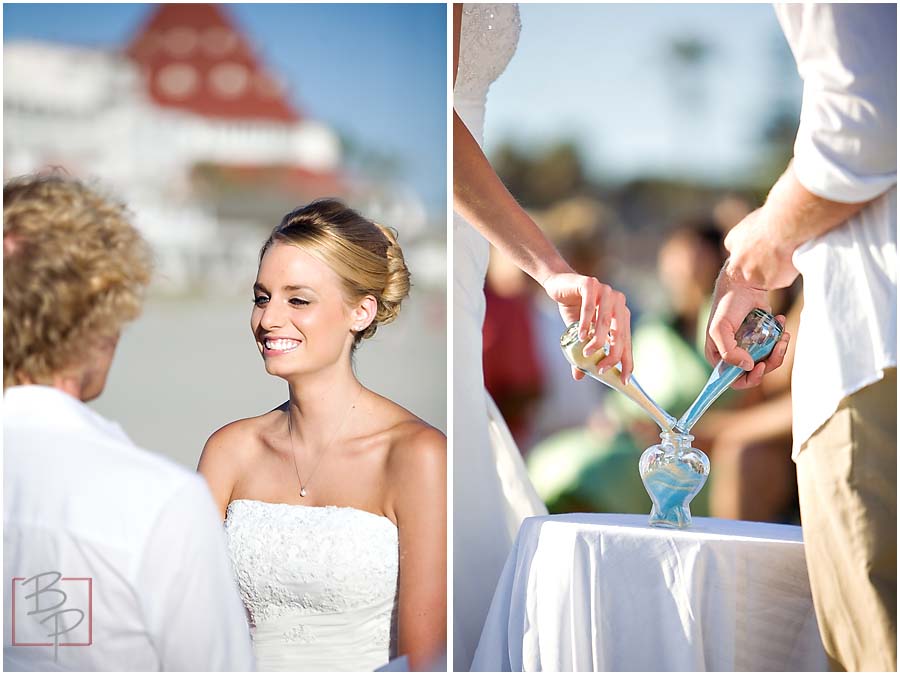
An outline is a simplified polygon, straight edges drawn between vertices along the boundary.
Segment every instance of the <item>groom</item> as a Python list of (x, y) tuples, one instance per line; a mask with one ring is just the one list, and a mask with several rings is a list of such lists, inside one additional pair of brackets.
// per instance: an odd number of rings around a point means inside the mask
[(142, 295), (150, 275), (149, 250), (128, 220), (123, 208), (73, 179), (52, 176), (14, 179), (3, 188), (4, 376), (4, 670), (175, 670), (179, 671), (246, 670), (254, 668), (248, 629), (227, 555), (220, 519), (204, 481), (196, 474), (135, 446), (120, 427), (84, 405), (102, 393), (121, 327), (139, 313)]
[(725, 243), (731, 255), (717, 282), (706, 353), (712, 363), (720, 357), (749, 371), (743, 385), (757, 384), (768, 365), (753, 365), (746, 351), (736, 348), (734, 334), (743, 317), (755, 306), (767, 306), (765, 290), (786, 287), (801, 273), (804, 280), (804, 304), (792, 378), (794, 448), (806, 555), (818, 624), (833, 669), (896, 671), (896, 367), (897, 273), (896, 124), (896, 5), (793, 4), (775, 8), (804, 82), (802, 112), (791, 164), (773, 187), (764, 206), (749, 215), (730, 232)]

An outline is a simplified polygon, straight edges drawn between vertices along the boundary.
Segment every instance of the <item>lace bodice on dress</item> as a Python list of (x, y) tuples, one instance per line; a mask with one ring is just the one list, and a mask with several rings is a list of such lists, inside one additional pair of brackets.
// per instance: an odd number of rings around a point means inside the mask
[(397, 527), (386, 517), (348, 507), (314, 507), (237, 499), (229, 504), (225, 524), (230, 555), (250, 622), (259, 670), (373, 670), (395, 656), (396, 608), (399, 560)]
[(482, 142), (484, 111), (489, 87), (504, 71), (515, 51), (518, 41), (521, 27), (518, 6), (514, 4), (467, 4), (463, 5), (458, 67), (454, 90), (454, 107), (478, 142)]

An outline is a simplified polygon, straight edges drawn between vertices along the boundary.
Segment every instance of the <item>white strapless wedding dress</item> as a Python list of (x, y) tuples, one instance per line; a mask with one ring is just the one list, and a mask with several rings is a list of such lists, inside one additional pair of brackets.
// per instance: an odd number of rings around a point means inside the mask
[[(455, 671), (469, 668), (498, 579), (522, 519), (532, 515), (547, 513), (529, 480), (521, 456), (500, 414), (484, 388), (482, 364), (482, 327), (485, 309), (484, 284), (489, 255), (489, 243), (459, 215), (454, 214), (454, 316), (453, 327), (454, 379), (453, 521), (454, 543), (454, 638), (453, 661)], [(501, 75), (515, 51), (520, 31), (518, 6), (511, 4), (464, 4), (453, 107), (480, 145), (483, 141), (484, 118), (488, 89), (493, 81)]]
[(314, 507), (239, 499), (229, 503), (225, 523), (229, 550), (243, 600), (249, 616), (254, 650), (259, 671), (371, 671), (384, 665), (396, 655), (396, 619), (399, 558), (397, 528), (388, 518), (350, 507)]

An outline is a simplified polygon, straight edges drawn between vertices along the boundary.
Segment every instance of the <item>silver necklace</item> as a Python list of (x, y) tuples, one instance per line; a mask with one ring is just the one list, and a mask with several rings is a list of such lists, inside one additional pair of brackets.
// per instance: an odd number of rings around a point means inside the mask
[(291, 419), (290, 402), (288, 409), (288, 426), (290, 441), (292, 458), (300, 487), (299, 496), (304, 499), (308, 493), (307, 489), (321, 462), (340, 432), (362, 393), (363, 388), (360, 383), (359, 392), (344, 417), (331, 439), (320, 454), (319, 458), (304, 484), (300, 476), (295, 454), (293, 441)]

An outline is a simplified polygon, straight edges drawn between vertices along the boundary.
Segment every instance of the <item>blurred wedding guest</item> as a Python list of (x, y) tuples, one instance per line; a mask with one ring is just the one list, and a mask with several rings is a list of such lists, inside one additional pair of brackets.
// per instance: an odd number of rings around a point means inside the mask
[(502, 414), (520, 451), (525, 453), (528, 439), (533, 430), (534, 412), (542, 397), (545, 377), (536, 332), (536, 327), (534, 282), (508, 259), (493, 249), (491, 253), (485, 284), (485, 317), (483, 327), (483, 365), (485, 386)]
[(757, 385), (769, 367), (768, 361), (754, 365), (748, 353), (735, 345), (734, 332), (750, 308), (767, 306), (766, 290), (786, 287), (802, 274), (804, 299), (792, 376), (793, 410), (793, 455), (796, 463), (805, 552), (818, 626), (833, 669), (896, 671), (896, 632), (897, 318), (897, 32), (896, 4), (800, 4), (776, 5), (776, 12), (803, 79), (803, 100), (793, 159), (770, 191), (764, 205), (744, 218), (725, 238), (730, 257), (717, 282), (706, 353), (710, 363), (722, 358), (748, 371), (734, 386)]
[[(790, 376), (793, 350), (790, 346), (785, 357), (786, 368), (775, 371), (762, 388), (740, 392), (730, 392), (694, 426), (695, 445), (708, 450), (716, 469), (693, 509), (699, 514), (706, 512), (715, 517), (757, 521), (780, 522), (797, 518), (795, 475), (789, 456), (791, 437), (790, 421), (791, 411)], [(671, 309), (668, 318), (648, 320), (639, 324), (635, 334), (635, 348), (656, 364), (647, 375), (647, 385), (669, 410), (679, 413), (688, 407), (705, 382), (709, 368), (703, 357), (705, 330), (709, 315), (711, 290), (725, 256), (721, 214), (714, 213), (682, 222), (668, 235), (658, 255), (658, 273)], [(770, 300), (774, 313), (787, 313), (787, 331), (796, 330), (801, 303), (795, 301), (799, 291), (791, 288), (792, 292), (773, 293)], [(654, 441), (658, 430), (638, 417), (632, 424), (632, 434), (641, 437), (644, 446)], [(617, 401), (623, 408), (632, 406), (626, 402)]]
[[(211, 496), (202, 478), (134, 445), (122, 429), (84, 404), (102, 394), (123, 325), (138, 316), (151, 271), (149, 249), (129, 221), (125, 208), (72, 178), (53, 175), (13, 179), (4, 186), (3, 274), (4, 324), (4, 582), (9, 593), (4, 593), (4, 668), (8, 670), (145, 671), (247, 670), (254, 668), (248, 628), (227, 556), (224, 537)], [(193, 335), (173, 336), (173, 348), (192, 349)]]
[(726, 234), (755, 208), (755, 205), (746, 197), (738, 193), (731, 192), (726, 194), (717, 201), (713, 207), (712, 214), (714, 221), (723, 234)]

